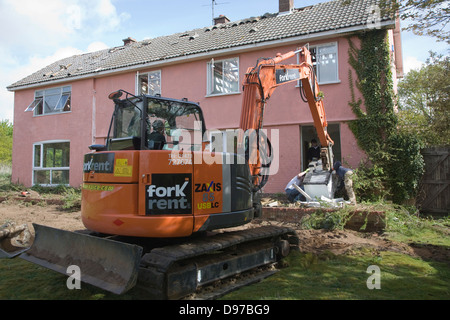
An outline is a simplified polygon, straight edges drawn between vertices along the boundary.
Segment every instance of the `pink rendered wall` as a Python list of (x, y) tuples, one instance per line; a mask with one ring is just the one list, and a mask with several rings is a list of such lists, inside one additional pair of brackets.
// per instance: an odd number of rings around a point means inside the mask
[(93, 134), (95, 138), (93, 143), (98, 144), (104, 144), (107, 136), (110, 123), (114, 108), (114, 103), (108, 97), (109, 94), (120, 89), (124, 90), (132, 94), (135, 94), (135, 72), (130, 72), (128, 73), (118, 74), (113, 76), (98, 78), (93, 80), (93, 89), (95, 93), (95, 105), (93, 101), (87, 102), (94, 106), (95, 111), (95, 125), (93, 129), (94, 133)]
[[(13, 138), (13, 151), (12, 182), (30, 186), (32, 182), (33, 154), (33, 144), (37, 142), (42, 142), (56, 140), (63, 140), (70, 141), (70, 184), (76, 186), (81, 185), (82, 173), (83, 154), (89, 151), (87, 147), (91, 143), (92, 95), (92, 80), (86, 80), (69, 83), (72, 87), (72, 93), (71, 97), (72, 111), (66, 113), (37, 116), (33, 116), (33, 112), (23, 112), (34, 99), (34, 89), (20, 91), (15, 94), (14, 129)], [(38, 89), (43, 89), (64, 86), (62, 85), (56, 85), (49, 87), (43, 87)]]
[[(83, 154), (89, 151), (87, 147), (92, 143), (103, 144), (108, 130), (113, 109), (113, 104), (108, 98), (108, 94), (119, 89), (123, 89), (131, 93), (135, 93), (136, 70), (130, 72), (52, 86), (72, 85), (72, 113), (33, 117), (33, 113), (24, 111), (34, 98), (34, 89), (16, 91), (15, 96), (13, 163), (13, 182), (20, 182), (27, 186), (31, 184), (33, 142), (52, 140), (71, 140), (71, 162), (70, 185), (79, 186), (82, 181)], [(266, 107), (264, 122), (265, 129), (279, 129), (279, 166), (277, 174), (271, 176), (263, 192), (283, 192), (286, 184), (301, 169), (301, 145), (300, 126), (314, 124), (307, 104), (301, 101), (297, 85), (291, 83), (276, 89)], [(209, 58), (186, 63), (139, 70), (140, 73), (161, 69), (162, 96), (181, 99), (185, 98), (200, 103), (204, 113), (207, 129), (218, 129), (237, 128), (239, 124), (242, 93), (217, 96), (207, 96), (207, 66)], [(320, 89), (325, 94), (325, 109), (329, 123), (340, 123), (341, 150), (344, 164), (355, 168), (364, 154), (357, 146), (354, 138), (345, 121), (355, 118), (348, 104), (351, 98), (349, 81), (348, 50), (349, 46), (346, 37), (321, 41), (310, 45), (337, 41), (338, 48), (339, 83), (322, 85)], [(242, 83), (247, 68), (254, 66), (258, 58), (267, 57), (297, 49), (297, 45), (281, 47), (226, 56), (216, 56), (215, 60), (239, 57), (240, 83)], [(296, 63), (296, 58), (292, 58), (284, 63)]]

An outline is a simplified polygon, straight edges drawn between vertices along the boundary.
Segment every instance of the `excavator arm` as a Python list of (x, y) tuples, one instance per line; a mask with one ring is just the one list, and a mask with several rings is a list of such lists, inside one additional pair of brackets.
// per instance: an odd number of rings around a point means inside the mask
[[(282, 55), (278, 54), (275, 58), (265, 58), (259, 59), (255, 67), (248, 68), (243, 85), (244, 94), (240, 122), (240, 128), (244, 133), (248, 130), (254, 130), (258, 132), (263, 126), (264, 109), (267, 102), (276, 88), (282, 85), (296, 81), (300, 81), (300, 94), (303, 100), (307, 102), (311, 112), (320, 143), (322, 147), (321, 153), (322, 165), (324, 169), (330, 169), (332, 166), (333, 158), (331, 149), (334, 143), (327, 131), (327, 122), (324, 108), (323, 99), (319, 97), (319, 86), (315, 76), (310, 51), (305, 47), (296, 51), (292, 51)], [(249, 156), (259, 160), (254, 163), (250, 163), (250, 167), (253, 177), (257, 177), (261, 173), (260, 148), (260, 143), (257, 147), (252, 149), (253, 154)], [(282, 64), (280, 63), (294, 56), (299, 53), (299, 64)], [(259, 188), (262, 187), (260, 183)]]

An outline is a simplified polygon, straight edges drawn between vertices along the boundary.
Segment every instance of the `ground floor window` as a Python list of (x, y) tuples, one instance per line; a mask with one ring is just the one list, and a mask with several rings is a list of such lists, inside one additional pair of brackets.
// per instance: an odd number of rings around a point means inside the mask
[(59, 142), (41, 142), (33, 145), (33, 185), (51, 186), (58, 185), (69, 185), (70, 155), (70, 142), (67, 141)]

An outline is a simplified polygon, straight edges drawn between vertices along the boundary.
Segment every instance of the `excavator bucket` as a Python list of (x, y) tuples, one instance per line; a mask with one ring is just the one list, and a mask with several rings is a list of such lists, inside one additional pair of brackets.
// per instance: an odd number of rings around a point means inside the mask
[(36, 224), (33, 225), (35, 232), (35, 239), (33, 244), (29, 250), (23, 253), (20, 257), (28, 261), (58, 272), (71, 277), (73, 273), (68, 273), (68, 267), (73, 265), (79, 267), (80, 273), (80, 281), (84, 282), (116, 294), (121, 294), (132, 288), (136, 284), (138, 276), (138, 271), (142, 253), (142, 247), (139, 246), (84, 234), (57, 229)]

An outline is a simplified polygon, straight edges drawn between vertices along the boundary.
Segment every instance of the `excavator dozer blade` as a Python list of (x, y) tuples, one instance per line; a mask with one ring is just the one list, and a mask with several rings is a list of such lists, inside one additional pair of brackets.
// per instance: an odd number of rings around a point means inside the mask
[(73, 274), (68, 272), (68, 267), (72, 265), (78, 266), (80, 271), (80, 280), (107, 291), (117, 294), (121, 294), (132, 288), (136, 284), (138, 276), (138, 271), (142, 253), (142, 247), (130, 244), (84, 234), (57, 229), (36, 224), (33, 224), (35, 232), (35, 239), (30, 249), (22, 254), (20, 257), (28, 261), (69, 276)]

